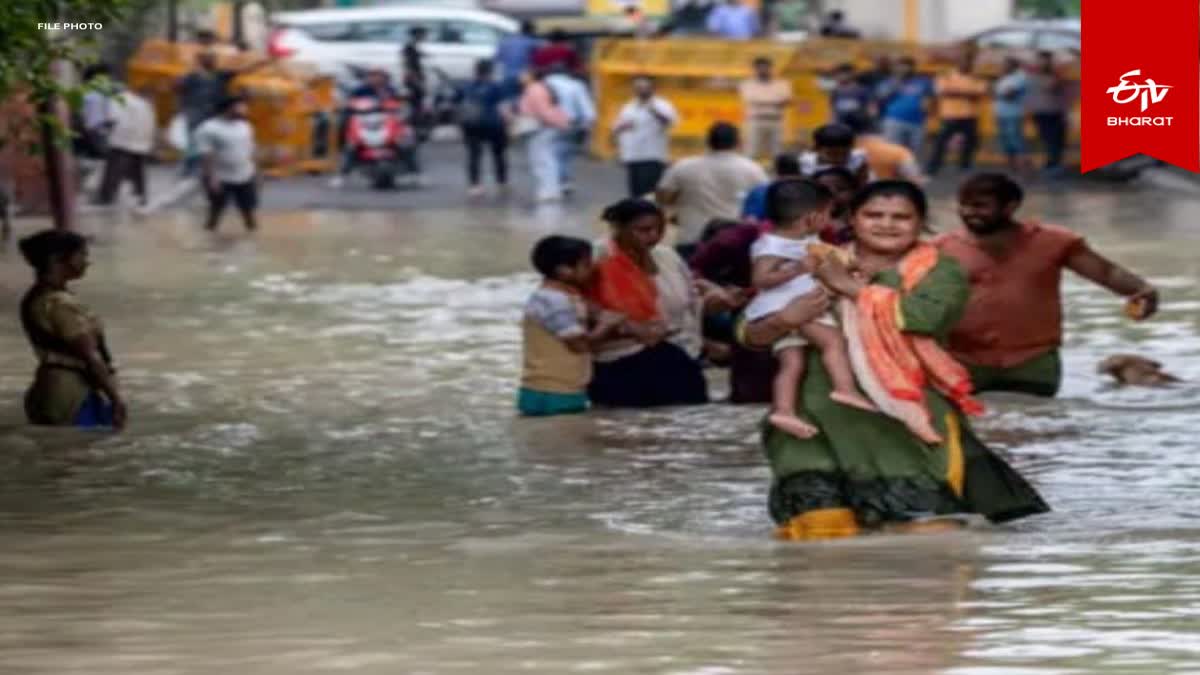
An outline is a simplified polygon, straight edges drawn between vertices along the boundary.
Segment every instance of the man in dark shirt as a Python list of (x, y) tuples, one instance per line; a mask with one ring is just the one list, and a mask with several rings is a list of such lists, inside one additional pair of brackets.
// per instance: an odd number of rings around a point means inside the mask
[(186, 117), (189, 130), (193, 129), (206, 119), (214, 115), (218, 104), (231, 94), (228, 90), (230, 82), (238, 76), (259, 68), (269, 63), (271, 59), (262, 59), (241, 67), (221, 69), (217, 67), (216, 55), (210, 51), (204, 51), (196, 55), (196, 68), (181, 79), (177, 88), (179, 99), (179, 109)]
[(859, 31), (850, 26), (847, 22), (844, 12), (837, 10), (830, 11), (822, 23), (819, 33), (823, 37), (856, 39), (860, 37)]
[[(216, 55), (210, 51), (201, 51), (196, 58), (196, 68), (181, 79), (177, 86), (179, 110), (185, 117), (191, 147), (193, 133), (200, 124), (217, 113), (217, 106), (230, 96), (229, 86), (232, 80), (241, 75), (270, 63), (271, 59), (263, 59), (239, 68), (221, 69), (217, 67)], [(197, 164), (190, 149), (184, 165), (185, 173), (193, 170)]]
[(229, 83), (239, 74), (231, 69), (217, 69), (215, 53), (205, 51), (196, 55), (196, 68), (183, 77), (178, 84), (179, 108), (185, 117), (190, 131), (215, 113), (216, 105), (227, 95)]
[(830, 104), (833, 114), (833, 122), (845, 124), (845, 120), (853, 116), (864, 116), (870, 118), (872, 111), (872, 99), (870, 91), (858, 81), (853, 64), (845, 63), (838, 66), (834, 73), (835, 84), (830, 92)]
[(876, 56), (872, 69), (863, 72), (858, 75), (858, 81), (867, 91), (876, 107), (880, 102), (881, 97), (884, 92), (883, 85), (893, 77), (893, 66), (891, 57), (887, 55)]
[(410, 104), (414, 106), (414, 110), (421, 108), (425, 99), (426, 85), (426, 75), (424, 65), (424, 57), (421, 46), (428, 34), (427, 28), (423, 26), (417, 26), (410, 29), (409, 38), (402, 49), (401, 56), (405, 88), (410, 98)]

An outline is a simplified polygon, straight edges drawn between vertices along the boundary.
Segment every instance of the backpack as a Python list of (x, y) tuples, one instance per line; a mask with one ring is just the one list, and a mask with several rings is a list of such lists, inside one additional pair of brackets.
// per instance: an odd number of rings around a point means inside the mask
[(464, 126), (478, 126), (484, 118), (485, 105), (483, 98), (486, 90), (482, 90), (470, 84), (463, 92), (462, 100), (458, 104), (455, 111), (455, 115), (458, 123)]

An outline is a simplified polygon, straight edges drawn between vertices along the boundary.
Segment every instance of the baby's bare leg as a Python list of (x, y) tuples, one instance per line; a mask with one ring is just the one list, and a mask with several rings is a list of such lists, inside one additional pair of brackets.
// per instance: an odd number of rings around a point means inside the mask
[(817, 429), (796, 415), (796, 391), (805, 373), (804, 352), (803, 347), (790, 347), (776, 352), (780, 367), (773, 383), (773, 411), (767, 420), (775, 427), (800, 438), (810, 438), (818, 433)]
[(821, 351), (823, 363), (829, 373), (833, 386), (833, 391), (830, 396), (835, 402), (869, 411), (878, 411), (871, 401), (859, 392), (853, 371), (846, 342), (840, 331), (836, 328), (813, 321), (802, 327), (799, 331), (802, 336)]
[(775, 413), (789, 415), (793, 415), (795, 411), (797, 388), (803, 377), (805, 369), (803, 347), (790, 347), (776, 352), (779, 368), (773, 383), (773, 409)]

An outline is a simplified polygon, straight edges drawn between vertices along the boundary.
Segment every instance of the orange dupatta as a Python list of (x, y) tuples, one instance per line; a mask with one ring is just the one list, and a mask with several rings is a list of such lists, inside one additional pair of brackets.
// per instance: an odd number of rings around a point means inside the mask
[[(922, 390), (927, 383), (952, 400), (966, 415), (983, 414), (984, 406), (971, 396), (973, 388), (968, 371), (950, 355), (931, 337), (904, 333), (901, 326), (901, 291), (878, 285), (870, 285), (863, 289), (857, 299), (861, 343), (872, 369), (882, 385), (897, 399), (921, 403), (924, 399)], [(921, 243), (900, 262), (899, 269), (904, 293), (912, 291), (937, 264), (939, 254), (933, 245)]]
[(611, 241), (604, 256), (597, 260), (594, 279), (588, 298), (605, 310), (622, 314), (628, 319), (638, 322), (649, 322), (661, 319), (658, 304), (658, 290), (654, 280), (623, 251), (619, 247), (615, 241)]

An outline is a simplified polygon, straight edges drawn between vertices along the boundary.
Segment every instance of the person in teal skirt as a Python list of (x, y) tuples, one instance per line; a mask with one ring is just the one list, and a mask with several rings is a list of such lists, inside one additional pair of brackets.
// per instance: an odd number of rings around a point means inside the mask
[[(820, 430), (817, 436), (804, 440), (765, 425), (762, 444), (773, 475), (768, 508), (777, 526), (776, 536), (789, 540), (832, 538), (880, 530), (918, 531), (959, 526), (959, 514), (979, 514), (996, 524), (1044, 512), (1050, 509), (1029, 483), (975, 436), (960, 406), (931, 386), (923, 388), (924, 404), (942, 441), (933, 445), (921, 441), (902, 422), (884, 414), (837, 405), (829, 397), (832, 385), (817, 353), (809, 353), (806, 374), (797, 396), (797, 411)], [(939, 253), (914, 285), (900, 275), (907, 257), (918, 250), (928, 256), (935, 252), (920, 240), (927, 211), (926, 199), (920, 188), (902, 181), (883, 181), (869, 185), (856, 195), (851, 212), (857, 271), (832, 257), (822, 261), (814, 271), (827, 290), (818, 290), (765, 321), (742, 327), (741, 340), (751, 348), (766, 348), (789, 331), (827, 310), (831, 299), (855, 298), (872, 284), (899, 291), (896, 313), (900, 332), (906, 336), (932, 337), (940, 344), (965, 309), (970, 284), (957, 261)]]

